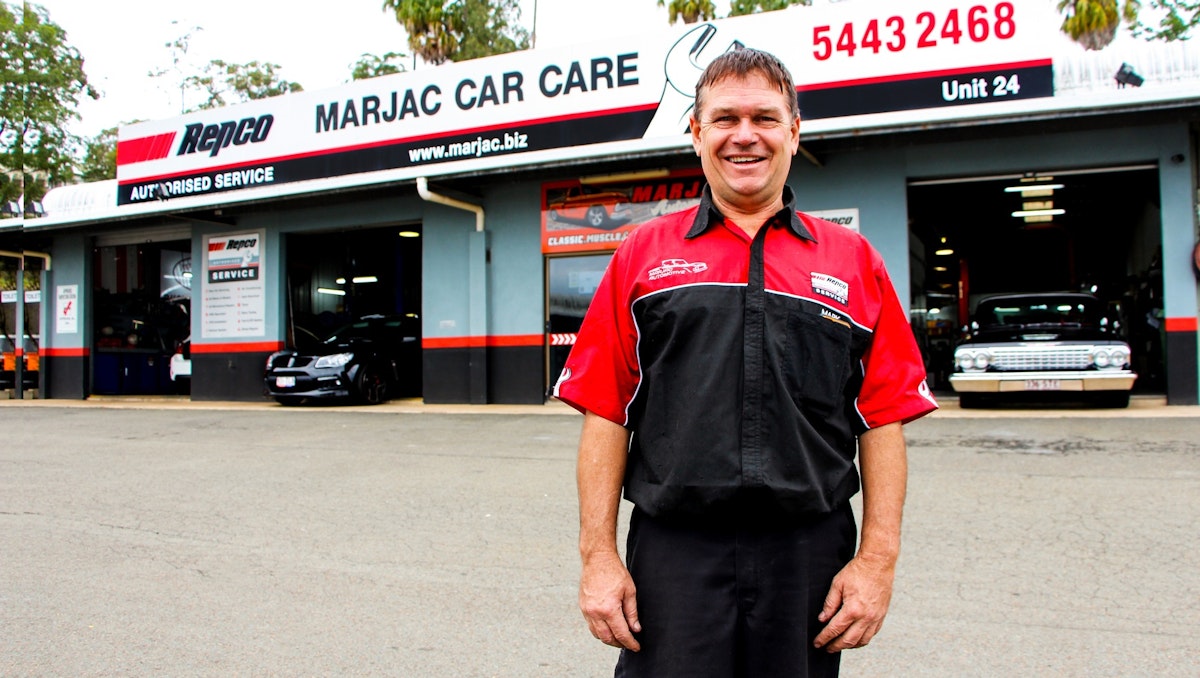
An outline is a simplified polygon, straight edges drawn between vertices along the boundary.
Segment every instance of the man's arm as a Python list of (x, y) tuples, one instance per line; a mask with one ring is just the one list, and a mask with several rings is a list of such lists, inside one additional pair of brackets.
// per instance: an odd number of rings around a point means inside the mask
[(906, 491), (907, 469), (906, 450), (901, 423), (895, 422), (866, 432), (860, 438), (859, 454), (863, 489), (863, 513), (859, 552), (834, 579), (818, 621), (829, 623), (815, 640), (815, 646), (834, 652), (867, 645), (881, 627), (890, 602), (896, 563), (899, 554), (901, 518)]
[(587, 411), (584, 421), (579, 448), (577, 475), (580, 510), (580, 550), (582, 562), (579, 603), (592, 634), (606, 644), (635, 651), (641, 650), (632, 633), (642, 630), (638, 622), (634, 584), (617, 550), (616, 538), (618, 514), (630, 436), (628, 429)]

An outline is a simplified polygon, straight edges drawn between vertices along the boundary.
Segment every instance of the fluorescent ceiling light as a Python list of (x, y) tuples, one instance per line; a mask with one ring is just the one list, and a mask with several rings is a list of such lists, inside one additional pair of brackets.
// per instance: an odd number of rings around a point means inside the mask
[(947, 272), (948, 268), (944, 266), (935, 266), (933, 270), (936, 272)]
[(1065, 209), (1043, 209), (1041, 210), (1025, 210), (1012, 212), (1012, 216), (1017, 218), (1026, 217), (1056, 216), (1065, 214)]
[(954, 254), (954, 249), (940, 249), (935, 251), (935, 255), (940, 256), (948, 256)]
[(356, 284), (373, 283), (379, 282), (376, 276), (371, 275), (369, 276), (359, 276), (352, 278), (352, 282)]
[(1032, 183), (1027, 185), (1017, 186), (1009, 186), (1002, 189), (1008, 193), (1023, 193), (1033, 191), (1050, 191), (1065, 188), (1064, 184), (1042, 184)]
[(346, 292), (344, 290), (325, 288), (320, 287), (316, 290), (318, 294), (323, 294), (337, 296), (345, 296)]
[(346, 279), (344, 277), (340, 277), (335, 280), (335, 283), (339, 285), (343, 285), (346, 283)]
[(405, 230), (398, 233), (399, 237), (406, 238), (415, 238), (420, 237), (420, 233), (415, 231), (409, 230)]

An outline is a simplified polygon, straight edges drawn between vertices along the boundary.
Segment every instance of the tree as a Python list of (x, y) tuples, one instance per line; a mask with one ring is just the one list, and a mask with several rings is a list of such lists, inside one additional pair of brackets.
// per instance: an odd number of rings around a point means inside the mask
[[(738, 16), (785, 9), (790, 6), (798, 5), (811, 6), (811, 0), (732, 0), (730, 12), (729, 16)], [(663, 5), (660, 0), (659, 5)]]
[(716, 18), (716, 9), (714, 3), (710, 0), (670, 0), (669, 4), (664, 0), (657, 0), (658, 7), (668, 7), (670, 23), (674, 24), (678, 19), (682, 18), (685, 24), (696, 23), (699, 19), (708, 20)]
[(450, 61), (457, 61), (529, 49), (529, 33), (517, 23), (520, 16), (519, 0), (384, 0), (383, 9), (394, 13), (396, 19), (407, 30), (409, 47), (427, 63), (437, 65)]
[(1132, 31), (1135, 36), (1144, 37), (1148, 40), (1158, 40), (1171, 41), (1188, 39), (1190, 30), (1200, 23), (1200, 2), (1186, 2), (1182, 0), (1150, 0), (1150, 9), (1162, 14), (1157, 28), (1152, 28), (1140, 19)]
[(1111, 43), (1122, 20), (1132, 27), (1136, 24), (1139, 7), (1139, 0), (1123, 0), (1118, 7), (1118, 0), (1060, 0), (1057, 6), (1058, 11), (1066, 16), (1060, 29), (1085, 48), (1091, 50), (1099, 50)]
[(300, 84), (281, 79), (277, 71), (282, 67), (277, 64), (255, 61), (244, 64), (229, 63), (222, 60), (212, 60), (201, 75), (188, 76), (183, 80), (188, 89), (198, 90), (208, 98), (196, 107), (200, 110), (218, 108), (229, 104), (266, 98), (304, 90)]
[(87, 141), (84, 156), (79, 169), (81, 178), (86, 182), (116, 179), (116, 156), (118, 128), (113, 127), (104, 130), (95, 137)]
[[(152, 78), (162, 78), (173, 72), (178, 79), (180, 103), (180, 113), (185, 113), (188, 109), (186, 103), (187, 77), (184, 73), (187, 66), (184, 62), (190, 47), (192, 37), (195, 32), (202, 31), (203, 27), (195, 26), (182, 35), (164, 45), (171, 51), (171, 67), (149, 71), (147, 75)], [(179, 23), (173, 20), (170, 24), (175, 25)]]
[(81, 97), (99, 98), (99, 93), (89, 83), (83, 68), (83, 59), (78, 50), (68, 44), (65, 31), (50, 20), (47, 11), (41, 6), (25, 3), (21, 6), (0, 2), (0, 118), (0, 165), (7, 179), (0, 186), (5, 201), (15, 200), (23, 193), (27, 205), (40, 199), (49, 186), (68, 182), (74, 175), (74, 149), (79, 140), (67, 131), (68, 122), (79, 117), (76, 108)]
[(402, 53), (388, 52), (381, 56), (365, 53), (352, 65), (351, 80), (357, 81), (407, 71), (402, 59), (407, 57)]

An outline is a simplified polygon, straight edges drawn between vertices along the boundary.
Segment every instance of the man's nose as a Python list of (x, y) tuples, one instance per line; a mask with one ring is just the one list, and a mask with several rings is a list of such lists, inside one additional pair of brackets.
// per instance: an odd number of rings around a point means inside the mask
[(752, 143), (757, 139), (758, 131), (753, 119), (747, 115), (739, 118), (736, 126), (733, 131), (733, 142), (740, 144), (748, 144)]

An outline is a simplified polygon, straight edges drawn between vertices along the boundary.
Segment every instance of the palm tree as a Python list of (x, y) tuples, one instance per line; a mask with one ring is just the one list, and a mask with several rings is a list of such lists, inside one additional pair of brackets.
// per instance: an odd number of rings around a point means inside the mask
[(1061, 30), (1088, 50), (1099, 50), (1111, 43), (1122, 20), (1131, 25), (1136, 23), (1140, 2), (1136, 0), (1124, 0), (1119, 4), (1118, 0), (1060, 0), (1057, 6), (1058, 11), (1066, 15)]
[(664, 6), (668, 7), (670, 23), (674, 24), (681, 17), (685, 24), (694, 23), (701, 19), (707, 20), (716, 18), (716, 8), (712, 0), (670, 0), (669, 4), (664, 0), (657, 0), (659, 7)]

